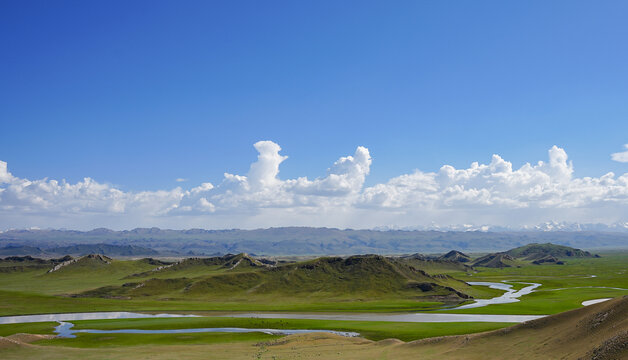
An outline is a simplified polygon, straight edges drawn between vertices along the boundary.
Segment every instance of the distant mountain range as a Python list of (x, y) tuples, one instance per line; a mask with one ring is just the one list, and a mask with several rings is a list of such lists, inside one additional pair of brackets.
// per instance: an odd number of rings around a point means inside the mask
[(0, 257), (5, 256), (25, 256), (23, 255), (53, 257), (61, 255), (69, 255), (78, 256), (90, 254), (97, 254), (113, 256), (155, 256), (160, 254), (159, 252), (148, 248), (132, 245), (115, 245), (101, 243), (97, 244), (79, 244), (67, 246), (59, 246), (47, 248), (43, 248), (24, 245), (9, 245), (0, 248)]
[(462, 224), (442, 226), (436, 224), (432, 224), (428, 226), (406, 227), (378, 227), (374, 230), (386, 231), (393, 230), (420, 230), (427, 231), (431, 230), (438, 231), (472, 231), (495, 232), (530, 231), (568, 231), (572, 232), (583, 231), (608, 232), (628, 232), (628, 222), (618, 222), (610, 224), (594, 223), (586, 223), (564, 222), (549, 221), (532, 226), (513, 227), (486, 225)]
[[(572, 231), (505, 231), (499, 232), (481, 231), (362, 230), (301, 227), (283, 227), (252, 230), (206, 230), (202, 229), (172, 230), (153, 228), (139, 228), (131, 230), (117, 231), (102, 228), (89, 231), (61, 230), (13, 230), (0, 233), (0, 253), (7, 255), (38, 255), (42, 253), (64, 254), (69, 253), (78, 255), (96, 253), (114, 256), (160, 255), (167, 256), (204, 256), (244, 252), (259, 255), (327, 255), (384, 254), (444, 253), (454, 249), (467, 252), (494, 252), (534, 243), (551, 243), (585, 249), (607, 249), (628, 248), (628, 232), (592, 231), (586, 230)], [(18, 247), (28, 250), (20, 253)]]
[[(467, 232), (471, 231), (490, 232), (501, 232), (558, 231), (576, 232), (581, 231), (608, 232), (628, 232), (628, 222), (617, 222), (609, 224), (597, 223), (587, 223), (548, 221), (531, 226), (527, 225), (519, 227), (500, 226), (484, 224), (484, 225), (467, 224), (439, 225), (435, 223), (425, 226), (380, 226), (364, 230), (383, 231), (428, 231), (451, 232)], [(221, 232), (239, 230), (239, 229), (210, 230), (200, 229), (178, 230), (164, 230), (155, 227), (151, 228), (136, 228), (131, 230), (117, 231), (105, 228), (98, 228), (88, 231), (77, 231), (65, 229), (41, 228), (18, 229), (0, 230), (0, 234), (7, 232), (38, 231), (61, 231), (81, 233), (85, 233), (91, 235), (104, 235), (116, 233), (139, 234), (144, 234), (159, 233), (163, 231), (179, 231), (187, 233)]]

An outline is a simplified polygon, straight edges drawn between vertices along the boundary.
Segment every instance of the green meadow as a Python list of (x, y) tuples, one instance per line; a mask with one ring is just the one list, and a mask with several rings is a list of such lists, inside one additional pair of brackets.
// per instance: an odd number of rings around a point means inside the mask
[(519, 267), (514, 267), (497, 269), (493, 268), (476, 268), (477, 273), (467, 273), (459, 272), (451, 275), (461, 280), (468, 281), (506, 282), (513, 285), (516, 290), (528, 285), (522, 283), (541, 283), (540, 287), (530, 294), (523, 296), (519, 302), (506, 304), (497, 304), (484, 307), (451, 311), (456, 313), (495, 314), (552, 314), (580, 307), (583, 301), (601, 298), (610, 298), (628, 295), (628, 251), (609, 253), (601, 253), (601, 258), (578, 258), (565, 260), (565, 265), (526, 265)]
[(127, 347), (134, 346), (159, 345), (206, 345), (222, 343), (270, 341), (282, 337), (277, 335), (271, 335), (259, 332), (253, 332), (249, 333), (192, 333), (170, 334), (80, 334), (75, 338), (51, 339), (40, 340), (35, 342), (36, 345), (82, 348)]
[[(192, 318), (159, 318), (137, 319), (95, 320), (72, 321), (75, 330), (84, 329), (113, 330), (134, 329), (155, 330), (209, 328), (221, 328), (230, 327), (260, 329), (318, 329), (353, 332), (358, 332), (364, 337), (371, 340), (380, 340), (390, 338), (395, 338), (405, 341), (410, 341), (424, 338), (487, 331), (509, 326), (513, 323), (464, 322), (442, 323), (423, 323), (367, 321), (312, 320), (306, 319), (268, 319), (217, 317), (196, 317)], [(38, 343), (42, 344), (64, 346), (87, 347), (111, 346), (120, 345), (123, 338), (128, 337), (138, 339), (138, 343), (143, 345), (145, 336), (147, 345), (159, 339), (170, 341), (183, 334), (99, 334), (79, 333), (75, 339), (52, 339), (42, 340)], [(0, 336), (5, 336), (22, 333), (52, 334), (57, 322), (0, 325)], [(233, 333), (187, 333), (186, 336), (194, 337), (200, 341), (209, 337), (220, 335), (228, 335), (246, 340), (276, 337), (261, 333), (256, 332), (243, 334)], [(95, 339), (103, 339), (112, 338), (108, 341), (90, 343)], [(228, 336), (220, 338), (227, 342), (231, 340)]]

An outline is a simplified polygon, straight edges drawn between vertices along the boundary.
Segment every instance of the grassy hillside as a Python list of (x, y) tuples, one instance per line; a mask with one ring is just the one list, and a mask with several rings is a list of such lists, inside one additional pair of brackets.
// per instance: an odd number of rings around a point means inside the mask
[(533, 243), (503, 252), (488, 254), (472, 261), (471, 265), (475, 267), (503, 268), (507, 267), (520, 266), (527, 264), (541, 265), (542, 264), (551, 264), (562, 265), (565, 263), (559, 259), (570, 259), (600, 257), (597, 255), (593, 255), (586, 251), (565, 246), (549, 243), (541, 244)]
[[(623, 359), (628, 358), (628, 296), (610, 301), (532, 321), (501, 330), (481, 334), (435, 340), (424, 340), (400, 346), (400, 352), (413, 351), (418, 354), (431, 354), (427, 358), (459, 358), (462, 353), (466, 359), (501, 359), (505, 358), (568, 359)], [(498, 352), (485, 351), (488, 348), (500, 349)]]
[(479, 267), (500, 268), (516, 266), (521, 265), (521, 262), (509, 255), (505, 253), (496, 253), (494, 254), (489, 254), (481, 257), (473, 261), (471, 264), (474, 267)]
[[(118, 260), (99, 255), (51, 260), (24, 258), (0, 261), (5, 267), (0, 279), (0, 314), (111, 310), (224, 310), (313, 311), (412, 311), (437, 308), (444, 303), (457, 303), (469, 296), (486, 298), (499, 295), (500, 291), (479, 287), (471, 287), (442, 273), (442, 268), (432, 274), (419, 269), (422, 264), (377, 256), (357, 256), (346, 258), (321, 258), (297, 263), (276, 263), (240, 254), (209, 258), (189, 258), (174, 263), (148, 258), (136, 260)], [(460, 264), (445, 262), (456, 267)]]
[(459, 251), (453, 250), (452, 250), (438, 258), (440, 259), (438, 260), (451, 261), (459, 262), (463, 263), (471, 261), (471, 257)]
[(0, 260), (0, 273), (26, 272), (35, 270), (50, 269), (56, 265), (72, 259), (73, 257), (67, 256), (57, 259), (44, 259), (36, 258), (26, 255), (28, 256), (11, 256), (1, 259)]
[[(296, 298), (353, 298), (357, 296), (365, 299), (386, 298), (396, 296), (421, 300), (462, 301), (470, 296), (456, 289), (472, 290), (467, 284), (446, 276), (432, 276), (409, 265), (405, 262), (374, 255), (354, 256), (344, 259), (339, 257), (321, 258), (299, 263), (276, 266), (268, 266), (241, 253), (240, 255), (202, 259), (188, 259), (151, 273), (163, 273), (171, 275), (163, 278), (152, 277), (142, 281), (129, 282), (119, 286), (107, 286), (84, 292), (79, 295), (89, 297), (117, 297), (126, 298), (149, 297), (166, 297), (170, 299), (191, 298), (215, 299), (260, 296), (282, 296)], [(203, 274), (191, 278), (180, 276), (183, 274)], [(136, 277), (147, 276), (146, 272)]]
[[(0, 288), (3, 290), (41, 294), (58, 295), (83, 291), (101, 286), (125, 283), (124, 277), (134, 273), (143, 272), (158, 267), (154, 261), (142, 260), (119, 260), (111, 259), (103, 261), (106, 257), (98, 258), (83, 257), (79, 258), (65, 257), (57, 260), (45, 260), (37, 259), (24, 262), (7, 261), (7, 259), (0, 261)], [(53, 272), (48, 272), (64, 262), (69, 263)], [(73, 259), (77, 261), (70, 263)], [(1, 272), (4, 268), (6, 272)]]
[(440, 274), (446, 274), (454, 272), (467, 271), (472, 271), (471, 267), (463, 262), (455, 260), (447, 259), (440, 257), (439, 258), (417, 254), (402, 256), (395, 258), (399, 261), (404, 262), (411, 266), (429, 273), (433, 275)]
[(594, 255), (586, 251), (565, 246), (548, 243), (542, 244), (534, 243), (512, 249), (505, 253), (514, 258), (522, 258), (526, 260), (536, 260), (545, 257), (551, 256), (557, 258), (574, 258), (593, 257)]
[(266, 261), (262, 261), (253, 258), (246, 254), (242, 253), (236, 255), (230, 254), (223, 256), (204, 258), (187, 258), (171, 263), (165, 263), (158, 267), (148, 271), (129, 275), (128, 279), (137, 278), (166, 278), (189, 277), (196, 277), (206, 275), (210, 275), (228, 271), (235, 272), (253, 271), (272, 266), (275, 262)]
[(583, 300), (624, 295), (628, 286), (625, 274), (627, 254), (609, 253), (600, 258), (575, 258), (566, 260), (564, 265), (533, 265), (531, 261), (521, 261), (521, 267), (490, 268), (482, 267), (471, 269), (463, 264), (454, 262), (374, 256), (328, 257), (292, 263), (273, 263), (241, 254), (210, 258), (191, 258), (172, 263), (149, 258), (137, 260), (119, 260), (96, 256), (78, 259), (53, 272), (48, 272), (54, 265), (51, 260), (28, 258), (0, 261), (0, 314), (119, 310), (265, 311), (413, 311), (441, 308), (444, 302), (450, 305), (464, 300), (464, 295), (480, 298), (499, 296), (503, 291), (481, 286), (469, 286), (462, 281), (509, 281), (519, 288), (530, 282), (543, 284), (534, 293), (524, 296), (521, 302), (461, 310), (449, 310), (454, 312), (524, 314), (548, 314), (578, 307)]

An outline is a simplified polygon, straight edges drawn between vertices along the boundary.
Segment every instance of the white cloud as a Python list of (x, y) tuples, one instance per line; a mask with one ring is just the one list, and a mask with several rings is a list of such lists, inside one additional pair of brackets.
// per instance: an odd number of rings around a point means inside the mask
[(353, 156), (342, 157), (334, 163), (332, 167), (328, 169), (328, 173), (326, 177), (310, 181), (306, 178), (300, 178), (286, 182), (295, 193), (306, 195), (327, 196), (336, 196), (354, 194), (359, 192), (370, 170), (371, 158), (367, 148), (359, 146)]
[(174, 182), (184, 182), (188, 181), (187, 179), (183, 178), (178, 178), (174, 180), (176, 181)]
[(540, 161), (535, 165), (526, 164), (514, 171), (511, 163), (504, 160), (499, 155), (493, 155), (491, 162), (487, 165), (474, 163), (467, 169), (456, 169), (448, 165), (443, 166), (437, 173), (425, 173), (418, 171), (412, 175), (404, 175), (392, 179), (386, 184), (381, 184), (365, 189), (361, 201), (361, 206), (379, 208), (408, 208), (425, 207), (450, 210), (476, 208), (486, 208), (507, 210), (524, 208), (539, 209), (549, 208), (563, 209), (598, 205), (605, 202), (628, 203), (628, 173), (616, 179), (614, 173), (609, 173), (599, 178), (573, 178), (573, 166), (564, 150), (555, 146), (549, 150), (549, 163)]
[(284, 180), (279, 177), (280, 164), (286, 160), (279, 145), (271, 141), (261, 141), (254, 144), (259, 154), (246, 175), (226, 174), (217, 185), (207, 182), (188, 189), (177, 187), (170, 190), (135, 192), (126, 192), (88, 178), (74, 184), (49, 179), (33, 180), (23, 179), (10, 174), (5, 162), (0, 161), (0, 227), (51, 226), (77, 228), (105, 226), (116, 228), (143, 226), (224, 228), (229, 227), (258, 227), (298, 225), (368, 228), (387, 225), (408, 226), (426, 225), (435, 222), (442, 225), (468, 223), (519, 226), (548, 220), (610, 223), (628, 218), (628, 173), (617, 177), (612, 172), (600, 177), (575, 178), (573, 166), (564, 150), (556, 146), (549, 149), (547, 162), (527, 163), (517, 169), (498, 155), (493, 155), (489, 164), (472, 163), (468, 168), (458, 169), (446, 164), (435, 172), (416, 172), (395, 177), (386, 182), (363, 188), (372, 161), (368, 148), (359, 146), (353, 155), (339, 158), (322, 177), (310, 180), (306, 177)]
[(0, 184), (7, 183), (11, 182), (13, 179), (13, 177), (8, 171), (7, 163), (3, 161), (0, 160)]
[(612, 161), (613, 160), (618, 162), (627, 163), (628, 161), (628, 144), (625, 144), (624, 147), (626, 150), (622, 152), (619, 152), (611, 154)]
[(288, 157), (279, 155), (281, 149), (279, 145), (271, 141), (259, 141), (253, 145), (259, 153), (257, 162), (251, 164), (248, 176), (248, 184), (254, 189), (262, 189), (275, 187), (281, 183), (277, 178), (279, 171), (279, 165)]

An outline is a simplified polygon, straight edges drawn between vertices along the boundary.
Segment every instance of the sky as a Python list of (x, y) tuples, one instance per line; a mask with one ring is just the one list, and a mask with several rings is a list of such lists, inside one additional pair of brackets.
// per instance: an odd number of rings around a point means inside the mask
[(522, 227), (548, 221), (592, 223), (628, 223), (628, 21), (628, 4), (624, 1), (472, 1), (263, 1), (3, 1), (0, 8), (0, 229), (36, 227), (87, 229), (102, 227), (117, 229), (151, 226), (174, 228), (248, 228), (295, 225), (362, 228), (476, 224)]

